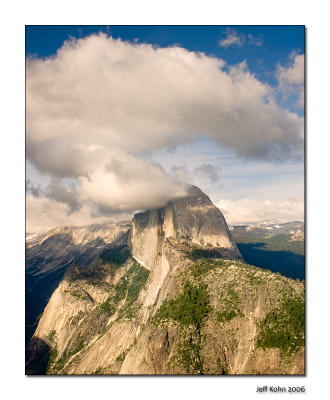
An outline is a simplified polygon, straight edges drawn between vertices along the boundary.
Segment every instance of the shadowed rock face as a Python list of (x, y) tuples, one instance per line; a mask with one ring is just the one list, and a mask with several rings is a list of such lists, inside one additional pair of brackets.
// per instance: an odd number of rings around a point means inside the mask
[[(115, 374), (304, 374), (304, 332), (302, 322), (304, 298), (304, 284), (243, 263), (223, 216), (204, 193), (194, 186), (189, 186), (186, 196), (169, 202), (165, 207), (136, 214), (128, 231), (108, 237), (107, 244), (91, 241), (90, 234), (85, 241), (85, 234), (75, 232), (75, 236), (62, 236), (61, 246), (55, 241), (44, 241), (29, 252), (40, 256), (38, 263), (32, 262), (28, 269), (37, 277), (53, 270), (57, 271), (62, 264), (54, 261), (67, 261), (67, 255), (72, 256), (73, 244), (79, 247), (79, 254), (65, 267), (66, 273), (49, 300), (26, 352), (26, 374)], [(71, 252), (58, 252), (49, 259), (49, 251), (62, 246)], [(281, 332), (282, 320), (286, 321), (287, 330)]]
[(33, 337), (26, 347), (26, 375), (42, 375), (46, 374), (46, 369), (50, 356), (50, 346), (44, 341), (37, 337)]
[(183, 240), (204, 247), (211, 246), (220, 250), (225, 250), (226, 258), (235, 259), (241, 259), (241, 256), (232, 238), (226, 222), (221, 212), (201, 190), (194, 186), (188, 186), (186, 196), (171, 201), (163, 208), (151, 210), (136, 214), (133, 219), (129, 239), (129, 243), (132, 254), (135, 258), (149, 269), (152, 269), (157, 257), (160, 253), (163, 241), (169, 238), (177, 240)]
[(109, 223), (93, 225), (85, 227), (63, 227), (50, 229), (47, 233), (38, 235), (30, 235), (26, 241), (26, 264), (25, 277), (26, 287), (25, 291), (26, 309), (26, 341), (28, 341), (35, 330), (38, 317), (43, 311), (49, 299), (63, 277), (66, 270), (73, 264), (82, 267), (86, 267), (96, 260), (103, 249), (108, 245), (125, 234), (129, 227), (126, 223), (113, 224)]

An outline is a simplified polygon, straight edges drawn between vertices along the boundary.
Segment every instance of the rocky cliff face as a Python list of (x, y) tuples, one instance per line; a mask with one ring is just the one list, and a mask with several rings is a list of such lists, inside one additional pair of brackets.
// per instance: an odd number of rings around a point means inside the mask
[(194, 247), (206, 252), (212, 249), (218, 257), (229, 259), (241, 259), (241, 255), (232, 239), (226, 222), (220, 210), (214, 206), (208, 196), (195, 186), (189, 186), (184, 197), (171, 201), (163, 208), (151, 210), (136, 214), (132, 221), (128, 239), (128, 244), (132, 257), (141, 265), (150, 271), (150, 275), (145, 292), (145, 295), (141, 297), (144, 307), (159, 306), (161, 301), (166, 297), (167, 277), (170, 271), (176, 270), (181, 257), (177, 250)]
[(44, 234), (31, 234), (26, 236), (26, 268), (25, 272), (26, 280), (26, 340), (30, 338), (36, 328), (36, 322), (38, 317), (42, 312), (46, 305), (50, 297), (62, 279), (65, 272), (70, 265), (75, 264), (86, 267), (96, 259), (104, 247), (108, 245), (123, 235), (128, 231), (129, 227), (127, 223), (108, 223), (81, 227), (60, 227), (51, 229)]
[(210, 199), (198, 188), (190, 185), (187, 189), (187, 195), (181, 198), (169, 202), (166, 207), (137, 214), (134, 216), (130, 230), (129, 243), (132, 255), (151, 270), (157, 261), (158, 256), (162, 253), (161, 249), (163, 244), (167, 239), (183, 241), (206, 248), (211, 247), (219, 250), (219, 255), (223, 254), (228, 259), (240, 259), (241, 256), (232, 238), (226, 222), (220, 210), (214, 206)]
[(221, 213), (198, 188), (190, 187), (187, 196), (169, 203), (166, 207), (137, 214), (133, 219), (129, 232), (105, 246), (96, 258), (87, 265), (72, 263), (46, 306), (27, 352), (27, 373), (35, 374), (36, 349), (43, 349), (41, 356), (45, 361), (45, 349), (49, 349), (49, 358), (46, 369), (48, 374), (280, 374), (300, 374), (304, 372), (304, 287), (302, 283), (244, 264)]

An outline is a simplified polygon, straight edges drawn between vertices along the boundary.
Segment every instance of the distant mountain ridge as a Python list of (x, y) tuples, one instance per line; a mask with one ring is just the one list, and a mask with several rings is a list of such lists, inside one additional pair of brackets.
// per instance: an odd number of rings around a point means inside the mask
[(78, 264), (86, 267), (97, 258), (105, 246), (121, 235), (128, 231), (129, 225), (123, 221), (117, 224), (109, 223), (79, 227), (59, 227), (53, 228), (45, 233), (27, 235), (26, 240), (26, 250), (25, 254), (26, 264), (25, 276), (26, 276), (25, 294), (26, 298), (26, 338), (29, 339), (36, 327), (35, 324), (38, 317), (42, 312), (54, 290), (55, 290), (68, 267), (73, 264)]
[(278, 272), (288, 277), (295, 279), (305, 279), (305, 242), (304, 223), (299, 221), (295, 221), (279, 224), (268, 222), (258, 224), (242, 225), (234, 226), (230, 227), (231, 233), (235, 240), (246, 262), (259, 267), (269, 269), (274, 272)]
[(262, 222), (257, 224), (253, 224), (239, 225), (241, 224), (231, 225), (230, 228), (231, 232), (233, 233), (252, 232), (258, 234), (267, 234), (271, 235), (278, 234), (295, 234), (304, 233), (304, 222), (298, 221), (292, 221), (290, 222), (282, 223), (266, 222)]
[[(41, 237), (30, 237), (27, 249), (27, 287), (32, 299), (36, 289), (51, 285), (53, 292), (45, 308), (32, 338), (27, 347), (26, 374), (167, 374), (302, 374), (304, 370), (304, 287), (302, 283), (245, 264), (222, 214), (199, 188), (190, 185), (186, 196), (169, 202), (165, 207), (136, 214), (130, 225), (115, 225), (90, 229), (61, 228)], [(282, 320), (286, 321), (287, 331), (282, 330)]]
[[(150, 270), (152, 265), (157, 259), (156, 253), (159, 252), (162, 245), (169, 238), (175, 240), (184, 241), (206, 248), (210, 247), (218, 249), (219, 255), (226, 256), (226, 258), (241, 259), (241, 256), (233, 240), (226, 222), (221, 212), (201, 190), (194, 186), (188, 186), (186, 196), (169, 202), (165, 207), (154, 210), (148, 210), (142, 213), (137, 213), (133, 218), (129, 234), (129, 244), (132, 255), (145, 263)], [(150, 249), (154, 250), (155, 254), (150, 254)]]

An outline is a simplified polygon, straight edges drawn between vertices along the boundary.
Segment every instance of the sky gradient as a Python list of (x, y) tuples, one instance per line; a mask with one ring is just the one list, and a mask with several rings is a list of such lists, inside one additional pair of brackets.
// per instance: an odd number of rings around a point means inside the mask
[(171, 196), (181, 196), (184, 182), (192, 183), (202, 188), (223, 212), (229, 223), (240, 224), (270, 221), (281, 222), (304, 219), (304, 156), (303, 151), (304, 101), (304, 26), (82, 26), (26, 26), (27, 92), (27, 231), (41, 231), (57, 225), (84, 225), (112, 218), (127, 218), (136, 210), (160, 206)]

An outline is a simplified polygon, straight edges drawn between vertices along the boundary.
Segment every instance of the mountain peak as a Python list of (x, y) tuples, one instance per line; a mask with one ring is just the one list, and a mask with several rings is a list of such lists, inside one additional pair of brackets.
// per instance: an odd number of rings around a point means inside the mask
[(129, 242), (132, 254), (138, 260), (150, 269), (157, 261), (157, 255), (164, 241), (171, 239), (188, 242), (199, 246), (208, 247), (214, 247), (225, 253), (226, 258), (240, 259), (241, 256), (232, 238), (225, 219), (220, 211), (211, 201), (208, 196), (195, 186), (189, 185), (185, 196), (170, 201), (165, 207), (152, 210), (147, 210), (134, 216), (130, 231)]

